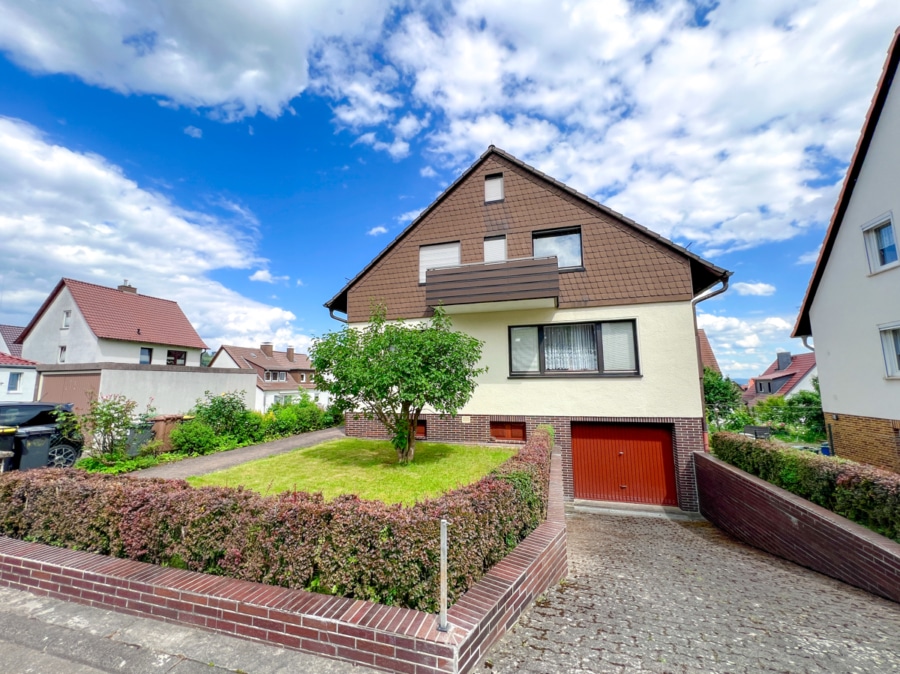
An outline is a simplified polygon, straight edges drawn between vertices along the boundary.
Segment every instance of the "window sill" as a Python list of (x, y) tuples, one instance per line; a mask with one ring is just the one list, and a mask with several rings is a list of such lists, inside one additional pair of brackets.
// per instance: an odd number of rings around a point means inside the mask
[(900, 268), (900, 261), (896, 261), (885, 265), (871, 270), (867, 277), (871, 277), (879, 274), (893, 269)]
[(561, 273), (582, 272), (586, 271), (584, 266), (579, 266), (577, 267), (571, 267), (559, 268), (557, 272)]
[(595, 373), (563, 373), (541, 374), (510, 374), (507, 379), (605, 379), (638, 379), (642, 378), (642, 373)]
[(887, 375), (882, 378), (886, 381), (900, 381), (900, 374), (896, 375)]

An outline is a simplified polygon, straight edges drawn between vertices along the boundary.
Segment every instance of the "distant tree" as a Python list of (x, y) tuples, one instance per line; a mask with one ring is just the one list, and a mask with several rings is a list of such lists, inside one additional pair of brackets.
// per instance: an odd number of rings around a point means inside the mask
[(316, 341), (310, 351), (316, 389), (331, 394), (334, 407), (340, 412), (353, 411), (381, 422), (390, 434), (400, 463), (410, 463), (414, 458), (416, 426), (424, 408), (429, 407), (442, 414), (455, 415), (474, 393), (476, 377), (487, 370), (476, 367), (481, 355), (482, 342), (466, 334), (451, 330), (451, 323), (442, 308), (438, 307), (432, 319), (419, 323), (387, 322), (384, 306), (375, 309), (367, 327), (359, 329), (347, 326)]
[(724, 420), (731, 415), (740, 404), (742, 391), (738, 385), (729, 378), (714, 370), (704, 366), (704, 376), (703, 380), (704, 392), (704, 399), (708, 422), (712, 424), (716, 430), (720, 429)]

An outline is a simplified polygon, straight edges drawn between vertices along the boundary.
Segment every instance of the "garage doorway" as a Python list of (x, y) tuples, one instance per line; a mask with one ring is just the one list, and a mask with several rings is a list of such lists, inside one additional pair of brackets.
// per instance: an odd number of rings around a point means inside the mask
[(574, 496), (579, 499), (676, 506), (677, 499), (672, 432), (670, 427), (658, 425), (628, 424), (572, 423), (572, 460)]

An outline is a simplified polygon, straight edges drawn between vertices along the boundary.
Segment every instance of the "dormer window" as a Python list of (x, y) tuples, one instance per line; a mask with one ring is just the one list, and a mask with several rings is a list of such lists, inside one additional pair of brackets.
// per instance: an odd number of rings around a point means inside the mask
[(278, 372), (278, 381), (282, 382), (286, 381), (286, 372)]
[(267, 382), (272, 381), (272, 372), (268, 371), (267, 370), (264, 374), (264, 380)]
[(504, 194), (503, 173), (496, 174), (485, 176), (485, 197), (484, 199), (486, 203), (500, 201), (504, 200)]
[(64, 310), (62, 320), (62, 329), (69, 329), (70, 325), (71, 317), (71, 310)]

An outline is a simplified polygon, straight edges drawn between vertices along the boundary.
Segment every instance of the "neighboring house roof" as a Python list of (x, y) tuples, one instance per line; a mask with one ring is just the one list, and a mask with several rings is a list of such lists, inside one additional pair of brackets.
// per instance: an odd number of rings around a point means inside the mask
[(241, 368), (251, 368), (257, 370), (257, 387), (265, 391), (296, 390), (299, 384), (311, 384), (308, 377), (306, 382), (300, 382), (289, 376), (287, 381), (283, 382), (273, 381), (266, 382), (261, 374), (265, 371), (284, 371), (290, 374), (298, 374), (302, 372), (312, 372), (312, 365), (306, 354), (295, 353), (293, 361), (289, 360), (287, 352), (273, 350), (272, 355), (268, 356), (262, 349), (254, 347), (242, 347), (222, 344), (210, 364), (214, 364), (220, 353), (225, 352)]
[(13, 355), (0, 352), (0, 366), (36, 367), (37, 363), (32, 361), (23, 359)]
[(25, 328), (23, 327), (8, 325), (0, 325), (0, 336), (7, 346), (10, 355), (20, 357), (22, 348), (21, 344), (17, 344), (16, 341)]
[[(792, 354), (790, 365), (779, 371), (777, 358), (762, 374), (750, 380), (746, 394), (742, 398), (745, 402), (760, 397), (767, 397), (773, 395), (784, 396), (790, 393), (816, 365), (815, 353)], [(771, 381), (780, 379), (788, 377), (787, 381), (774, 393), (768, 393), (756, 394), (756, 383), (760, 381)]]
[(721, 372), (718, 363), (704, 329), (698, 329), (697, 332), (700, 349), (701, 362), (703, 366), (721, 374)]
[(814, 269), (791, 337), (800, 337), (812, 335), (810, 311), (840, 228), (862, 168), (876, 128), (900, 63), (900, 27), (895, 32), (881, 76), (865, 120), (839, 196)]
[(689, 260), (692, 274), (693, 290), (695, 296), (719, 282), (729, 277), (732, 273), (709, 262), (697, 255), (663, 237), (538, 170), (491, 144), (488, 149), (393, 240), (334, 296), (324, 306), (332, 311), (347, 312), (347, 295), (350, 289), (372, 269), (435, 209), (442, 203), (481, 165), (494, 155), (500, 157), (522, 169), (541, 180), (560, 189), (589, 206), (633, 229), (637, 233), (659, 243), (666, 248)]
[(98, 338), (201, 349), (208, 348), (175, 301), (153, 297), (70, 279), (62, 278), (15, 342), (21, 345), (64, 286), (68, 289), (91, 330)]

